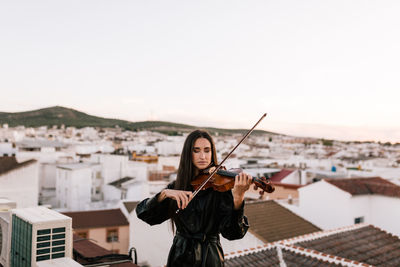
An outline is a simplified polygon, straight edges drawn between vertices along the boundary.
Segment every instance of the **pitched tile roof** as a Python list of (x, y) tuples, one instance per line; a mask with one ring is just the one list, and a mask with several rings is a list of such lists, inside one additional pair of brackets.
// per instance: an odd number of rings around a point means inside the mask
[(336, 255), (345, 258), (377, 266), (400, 266), (400, 239), (369, 224), (368, 226), (350, 231), (346, 231), (338, 233), (318, 239), (296, 243), (299, 246), (319, 251), (327, 254)]
[(370, 177), (368, 178), (354, 178), (332, 179), (325, 179), (325, 181), (353, 195), (359, 195), (376, 194), (388, 196), (393, 197), (400, 197), (400, 186), (397, 185), (387, 180), (380, 177)]
[(270, 181), (275, 182), (281, 182), (281, 180), (282, 180), (296, 170), (284, 169), (282, 169), (281, 171), (273, 175), (270, 179)]
[(5, 174), (13, 170), (15, 170), (25, 166), (27, 166), (37, 161), (35, 160), (29, 160), (24, 162), (18, 163), (15, 157), (0, 157), (0, 175)]
[(321, 229), (290, 211), (272, 200), (265, 201), (247, 202), (245, 206), (245, 213), (249, 220), (250, 227), (249, 230), (264, 242), (271, 242), (314, 232), (322, 230)]
[[(382, 230), (371, 225), (361, 224), (336, 229), (318, 232), (276, 242), (264, 245), (264, 248), (260, 248), (246, 252), (240, 252), (235, 255), (227, 255), (225, 263), (226, 267), (237, 266), (281, 266), (275, 262), (283, 261), (288, 266), (383, 266), (400, 266), (400, 238), (396, 236), (389, 234)], [(268, 261), (270, 264), (264, 264), (263, 261)]]
[(63, 213), (63, 214), (72, 218), (72, 227), (75, 229), (98, 228), (105, 227), (122, 226), (129, 225), (129, 223), (124, 215), (120, 209), (111, 209), (107, 210), (82, 211), (78, 212), (67, 212)]
[(74, 259), (78, 262), (83, 265), (93, 264), (108, 263), (104, 265), (116, 267), (137, 267), (137, 265), (129, 261), (113, 264), (112, 262), (122, 261), (125, 260), (129, 260), (129, 256), (121, 254), (117, 255), (110, 251), (94, 243), (87, 239), (82, 238), (77, 235), (73, 235), (73, 249)]
[(225, 260), (225, 267), (257, 267), (261, 266), (276, 267), (280, 267), (280, 261), (284, 262), (286, 265), (283, 266), (290, 266), (297, 267), (295, 266), (320, 267), (334, 267), (343, 266), (337, 262), (328, 262), (327, 260), (321, 259), (307, 255), (303, 255), (290, 250), (287, 248), (279, 246), (272, 246), (270, 248), (256, 252), (241, 256)]
[(273, 267), (280, 267), (279, 259), (275, 248), (271, 248), (259, 252), (253, 253), (243, 256), (225, 260), (225, 266), (228, 267), (238, 267), (242, 266), (251, 267), (268, 266)]

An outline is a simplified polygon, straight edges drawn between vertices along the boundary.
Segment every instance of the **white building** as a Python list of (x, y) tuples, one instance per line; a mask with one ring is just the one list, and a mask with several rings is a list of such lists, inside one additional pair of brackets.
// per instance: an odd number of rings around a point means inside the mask
[(38, 164), (36, 160), (30, 160), (18, 163), (15, 157), (0, 157), (0, 198), (8, 198), (8, 199), (16, 202), (18, 208), (37, 206), (39, 193), (38, 190), (39, 186), (38, 171)]
[(16, 154), (16, 150), (12, 143), (7, 142), (5, 143), (0, 143), (0, 157), (5, 156), (15, 156)]
[(92, 154), (90, 158), (90, 162), (101, 164), (102, 168), (102, 174), (104, 181), (104, 185), (124, 177), (129, 176), (135, 176), (130, 173), (129, 163), (128, 164), (129, 158), (126, 156), (117, 155), (101, 154)]
[(56, 162), (59, 157), (73, 156), (62, 150), (67, 147), (65, 144), (58, 141), (51, 141), (44, 139), (25, 139), (16, 143), (17, 153), (17, 158), (19, 161), (32, 159), (36, 159), (40, 163), (47, 163)]
[(380, 177), (372, 177), (368, 178), (327, 179), (299, 188), (299, 209), (294, 211), (321, 228), (328, 229), (341, 227), (363, 222), (374, 225), (394, 234), (400, 236), (400, 226), (398, 222), (400, 221), (400, 186), (394, 184)]
[(71, 211), (75, 211), (84, 210), (87, 205), (91, 202), (92, 190), (92, 179), (93, 173), (92, 164), (84, 163), (76, 163), (74, 164), (66, 164), (57, 166), (56, 183), (56, 195), (58, 203), (57, 202), (59, 208), (64, 209)]

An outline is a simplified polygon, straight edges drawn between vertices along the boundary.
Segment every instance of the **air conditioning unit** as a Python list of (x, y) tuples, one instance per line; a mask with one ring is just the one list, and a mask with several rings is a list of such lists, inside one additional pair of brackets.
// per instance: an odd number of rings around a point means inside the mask
[(36, 266), (38, 262), (47, 260), (67, 257), (72, 258), (72, 219), (69, 217), (57, 212), (44, 207), (33, 207), (35, 208), (13, 209), (12, 212), (11, 251), (10, 256), (10, 267), (27, 267)]

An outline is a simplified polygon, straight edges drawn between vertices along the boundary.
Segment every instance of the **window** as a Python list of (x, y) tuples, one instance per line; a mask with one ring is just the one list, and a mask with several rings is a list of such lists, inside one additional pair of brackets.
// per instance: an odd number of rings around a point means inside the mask
[(117, 242), (118, 240), (118, 229), (107, 229), (107, 242)]
[(88, 237), (88, 232), (87, 231), (85, 232), (77, 232), (77, 235), (82, 238), (87, 239)]
[(364, 217), (362, 216), (363, 217), (358, 217), (354, 219), (354, 223), (357, 224), (365, 222), (364, 221)]

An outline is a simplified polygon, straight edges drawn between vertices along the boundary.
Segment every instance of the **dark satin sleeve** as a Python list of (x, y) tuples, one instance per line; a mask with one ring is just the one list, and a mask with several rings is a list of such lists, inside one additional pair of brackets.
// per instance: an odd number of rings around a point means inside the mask
[[(163, 201), (159, 203), (157, 199), (161, 192), (160, 192), (151, 198), (147, 198), (143, 200), (137, 205), (136, 210), (137, 217), (142, 220), (151, 225), (159, 224), (165, 221), (170, 218), (169, 213), (169, 207), (171, 199), (168, 198), (163, 200)], [(172, 183), (167, 186), (167, 189), (171, 189), (174, 187)]]
[(248, 221), (246, 216), (244, 216), (244, 202), (239, 210), (234, 210), (234, 206), (233, 197), (231, 191), (228, 191), (223, 193), (221, 197), (220, 212), (220, 231), (223, 237), (229, 240), (241, 239), (246, 234), (249, 227)]

